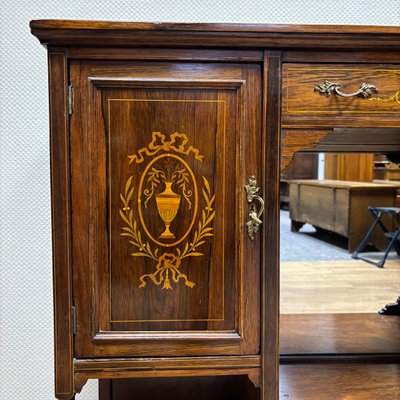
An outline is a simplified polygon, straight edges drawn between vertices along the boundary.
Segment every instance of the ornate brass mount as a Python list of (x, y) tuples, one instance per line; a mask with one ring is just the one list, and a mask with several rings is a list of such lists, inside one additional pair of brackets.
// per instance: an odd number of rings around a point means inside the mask
[(374, 93), (378, 93), (378, 88), (372, 84), (364, 83), (361, 84), (359, 90), (353, 93), (347, 94), (340, 91), (342, 85), (335, 83), (333, 83), (327, 80), (322, 83), (323, 84), (318, 84), (314, 89), (314, 91), (318, 92), (327, 96), (329, 96), (333, 93), (338, 95), (342, 97), (358, 97), (367, 98), (371, 97)]
[[(258, 232), (259, 228), (263, 221), (260, 218), (264, 210), (264, 201), (258, 194), (260, 189), (257, 185), (256, 181), (255, 176), (251, 176), (248, 181), (248, 184), (244, 186), (246, 191), (247, 199), (248, 202), (251, 203), (249, 214), (250, 219), (246, 223), (248, 234), (251, 240), (254, 240), (254, 235)], [(254, 200), (258, 200), (260, 204), (260, 208), (258, 212), (253, 202)]]

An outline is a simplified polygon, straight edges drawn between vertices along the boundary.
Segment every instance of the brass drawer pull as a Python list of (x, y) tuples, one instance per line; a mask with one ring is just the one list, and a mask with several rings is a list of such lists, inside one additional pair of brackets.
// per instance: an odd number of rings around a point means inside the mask
[(353, 93), (347, 94), (340, 91), (342, 85), (335, 83), (326, 80), (321, 84), (317, 85), (313, 90), (322, 94), (326, 94), (324, 95), (329, 96), (333, 93), (337, 93), (336, 94), (342, 97), (357, 97), (368, 98), (379, 91), (377, 87), (371, 84), (366, 83), (362, 83), (357, 91)]
[[(248, 181), (248, 184), (244, 186), (246, 191), (247, 199), (248, 202), (251, 203), (249, 214), (250, 219), (246, 223), (247, 231), (249, 236), (251, 240), (254, 240), (254, 235), (258, 232), (259, 228), (263, 221), (260, 218), (264, 210), (264, 201), (258, 194), (260, 189), (257, 185), (256, 181), (255, 176), (251, 176)], [(256, 199), (260, 204), (260, 208), (258, 212), (253, 202)]]

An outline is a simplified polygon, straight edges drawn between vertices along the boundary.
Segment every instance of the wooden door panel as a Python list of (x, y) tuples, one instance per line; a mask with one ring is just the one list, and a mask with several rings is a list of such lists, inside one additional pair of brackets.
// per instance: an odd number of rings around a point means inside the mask
[[(238, 269), (228, 247), (233, 247), (235, 231), (226, 226), (227, 221), (235, 220), (235, 203), (226, 201), (225, 194), (235, 192), (235, 181), (227, 180), (228, 170), (235, 170), (235, 151), (218, 153), (218, 149), (235, 148), (236, 137), (226, 133), (235, 131), (235, 119), (226, 120), (227, 113), (235, 116), (236, 91), (202, 91), (163, 89), (149, 92), (132, 90), (104, 91), (103, 98), (109, 99), (103, 107), (109, 117), (109, 210), (110, 248), (110, 321), (112, 330), (164, 330), (235, 329), (235, 308), (224, 308), (224, 293), (234, 293), (234, 279)], [(227, 266), (232, 270), (230, 274), (224, 274)], [(121, 161), (121, 153), (129, 155)]]
[[(71, 68), (77, 95), (85, 96), (87, 100), (77, 103), (90, 111), (88, 120), (75, 121), (71, 126), (72, 156), (74, 161), (74, 143), (81, 141), (84, 133), (87, 141), (78, 148), (90, 159), (86, 178), (84, 173), (72, 185), (73, 199), (81, 196), (82, 187), (88, 186), (89, 193), (85, 211), (90, 217), (83, 218), (78, 214), (73, 218), (74, 242), (77, 251), (83, 244), (88, 246), (89, 256), (74, 266), (76, 288), (75, 299), (78, 310), (78, 326), (90, 328), (77, 330), (76, 349), (79, 356), (167, 355), (206, 354), (257, 354), (259, 347), (260, 252), (258, 240), (251, 242), (244, 233), (248, 207), (243, 187), (250, 175), (260, 176), (259, 131), (256, 127), (260, 118), (260, 70), (258, 66), (129, 63), (116, 66), (72, 63)], [(87, 281), (96, 282), (90, 294), (79, 283)], [(81, 168), (80, 164), (72, 162), (72, 168)]]

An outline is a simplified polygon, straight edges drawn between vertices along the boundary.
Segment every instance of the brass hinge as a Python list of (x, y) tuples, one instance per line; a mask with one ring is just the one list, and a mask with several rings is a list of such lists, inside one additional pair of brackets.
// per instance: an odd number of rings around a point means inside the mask
[(77, 332), (77, 315), (76, 306), (72, 306), (72, 333), (74, 336)]
[(70, 85), (69, 85), (67, 90), (68, 104), (68, 114), (71, 115), (72, 115), (73, 111), (73, 87)]

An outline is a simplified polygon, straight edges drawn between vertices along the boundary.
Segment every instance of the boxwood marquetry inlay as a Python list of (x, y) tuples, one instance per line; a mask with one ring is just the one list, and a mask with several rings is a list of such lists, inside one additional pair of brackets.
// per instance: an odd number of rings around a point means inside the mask
[[(214, 205), (215, 197), (211, 192), (211, 187), (206, 177), (201, 176), (202, 190), (202, 202), (204, 206), (196, 224), (197, 213), (199, 201), (198, 186), (196, 177), (188, 163), (176, 154), (183, 154), (191, 156), (200, 163), (203, 158), (198, 149), (191, 146), (186, 146), (189, 141), (188, 136), (184, 133), (174, 132), (167, 141), (167, 136), (159, 132), (153, 132), (150, 144), (132, 155), (128, 155), (134, 173), (134, 166), (147, 161), (147, 165), (140, 177), (139, 185), (137, 189), (133, 185), (133, 175), (128, 177), (123, 191), (120, 195), (121, 201), (121, 207), (119, 211), (122, 222), (121, 235), (128, 239), (134, 250), (130, 255), (134, 257), (147, 257), (154, 260), (154, 272), (141, 275), (139, 279), (140, 283), (139, 287), (144, 289), (149, 281), (158, 286), (162, 285), (162, 289), (173, 289), (172, 283), (178, 284), (182, 280), (186, 286), (193, 288), (195, 285), (181, 269), (185, 267), (183, 260), (190, 257), (197, 257), (205, 255), (198, 250), (214, 235), (212, 225), (215, 215)], [(179, 224), (187, 225), (180, 236), (176, 236), (170, 225), (175, 221)], [(151, 223), (152, 218), (160, 218), (163, 223), (157, 231)], [(183, 209), (190, 218), (180, 218)], [(137, 201), (136, 208), (133, 204), (135, 197)]]

